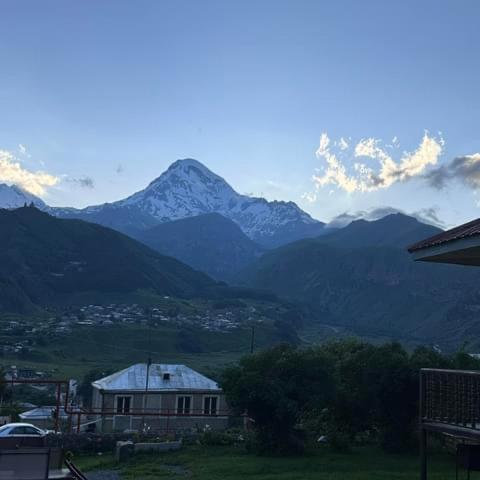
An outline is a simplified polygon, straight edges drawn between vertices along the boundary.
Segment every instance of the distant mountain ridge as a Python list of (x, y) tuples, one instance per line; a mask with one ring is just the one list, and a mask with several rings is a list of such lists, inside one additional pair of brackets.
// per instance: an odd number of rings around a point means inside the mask
[(211, 213), (218, 213), (235, 222), (250, 239), (268, 248), (275, 247), (302, 238), (315, 237), (323, 232), (324, 223), (314, 219), (292, 202), (272, 201), (239, 194), (222, 178), (214, 173), (197, 160), (186, 159), (175, 162), (164, 172), (144, 189), (122, 200), (101, 205), (90, 206), (83, 209), (50, 207), (37, 197), (15, 186), (0, 185), (0, 208), (17, 208), (32, 202), (40, 209), (57, 216), (65, 218), (76, 218), (104, 225), (130, 235), (135, 236), (144, 230), (166, 222)]
[(395, 338), (413, 338), (457, 347), (467, 338), (479, 344), (477, 337), (480, 333), (480, 321), (476, 314), (480, 309), (480, 293), (477, 286), (480, 281), (480, 271), (465, 267), (449, 265), (436, 265), (414, 262), (405, 249), (409, 244), (441, 231), (435, 227), (423, 224), (412, 217), (397, 214), (388, 216), (376, 221), (357, 221), (344, 228), (318, 238), (301, 240), (269, 251), (257, 260), (240, 275), (239, 281), (251, 287), (269, 288), (275, 294), (301, 302), (312, 309), (311, 319), (328, 324), (345, 326), (360, 334), (382, 335)]
[(139, 233), (138, 239), (153, 249), (164, 255), (168, 255), (176, 258), (198, 270), (203, 271), (215, 279), (227, 281), (231, 280), (237, 272), (252, 262), (263, 253), (264, 249), (247, 237), (236, 223), (217, 213), (210, 213), (163, 223)]
[(401, 213), (393, 213), (374, 221), (369, 221), (362, 219), (353, 221), (344, 227), (333, 231), (329, 233), (325, 232), (320, 242), (344, 248), (355, 248), (373, 246), (388, 246), (392, 247), (405, 248), (419, 239), (428, 237), (441, 232), (439, 228), (419, 221), (415, 218)]
[(38, 197), (15, 185), (0, 184), (0, 208), (9, 209), (13, 209), (23, 207), (23, 206), (32, 204), (42, 210), (48, 209), (47, 205)]

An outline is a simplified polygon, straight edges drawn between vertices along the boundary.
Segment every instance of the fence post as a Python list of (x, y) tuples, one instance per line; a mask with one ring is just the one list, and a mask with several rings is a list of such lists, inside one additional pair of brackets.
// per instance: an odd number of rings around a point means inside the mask
[(420, 427), (420, 480), (427, 480), (427, 432), (424, 428)]
[(424, 411), (425, 405), (426, 372), (420, 369), (419, 376), (419, 442), (420, 464), (420, 480), (427, 480), (427, 432), (423, 426)]
[(61, 396), (60, 388), (60, 384), (57, 384), (56, 406), (55, 421), (55, 433), (58, 433), (59, 428), (60, 408), (60, 394)]

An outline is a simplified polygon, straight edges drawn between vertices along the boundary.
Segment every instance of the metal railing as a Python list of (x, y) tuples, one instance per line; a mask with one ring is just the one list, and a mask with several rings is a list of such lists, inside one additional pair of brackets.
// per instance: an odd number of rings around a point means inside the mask
[[(10, 386), (19, 385), (38, 385), (55, 387), (56, 396), (56, 404), (52, 412), (55, 432), (63, 431), (70, 432), (75, 431), (79, 434), (82, 426), (92, 423), (98, 423), (107, 418), (117, 418), (121, 417), (142, 418), (142, 423), (146, 424), (155, 419), (160, 420), (166, 420), (165, 425), (155, 431), (170, 433), (172, 429), (181, 427), (182, 421), (187, 421), (193, 419), (206, 421), (218, 419), (238, 420), (245, 421), (245, 415), (235, 415), (228, 409), (222, 409), (209, 407), (197, 408), (192, 407), (180, 409), (174, 408), (150, 408), (146, 407), (136, 408), (130, 407), (126, 410), (114, 407), (84, 408), (70, 404), (71, 395), (69, 382), (65, 380), (39, 380), (11, 379), (0, 381)], [(30, 420), (36, 420), (34, 416)]]
[(463, 429), (480, 430), (480, 371), (447, 370), (431, 369), (422, 369), (420, 373), (420, 424), (441, 424), (452, 427), (459, 427)]

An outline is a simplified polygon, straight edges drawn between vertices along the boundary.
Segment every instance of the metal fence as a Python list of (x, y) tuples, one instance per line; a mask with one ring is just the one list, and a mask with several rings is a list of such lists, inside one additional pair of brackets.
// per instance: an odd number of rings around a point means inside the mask
[(420, 375), (420, 422), (424, 424), (440, 424), (480, 431), (480, 372), (476, 371), (422, 369)]
[(229, 427), (248, 428), (249, 420), (246, 415), (237, 415), (228, 410), (205, 408), (197, 409), (191, 408), (181, 411), (177, 409), (153, 408), (131, 408), (119, 410), (115, 408), (84, 408), (71, 403), (71, 394), (69, 390), (69, 382), (65, 380), (35, 380), (11, 379), (3, 382), (10, 386), (19, 385), (39, 385), (53, 388), (56, 399), (56, 405), (44, 408), (52, 408), (51, 417), (48, 418), (48, 426), (38, 424), (44, 416), (40, 418), (30, 417), (28, 421), (44, 428), (51, 428), (56, 432), (67, 432), (96, 431), (103, 430), (107, 427), (107, 432), (120, 431), (136, 431), (142, 433), (168, 434), (183, 431), (212, 429), (213, 430), (221, 430)]

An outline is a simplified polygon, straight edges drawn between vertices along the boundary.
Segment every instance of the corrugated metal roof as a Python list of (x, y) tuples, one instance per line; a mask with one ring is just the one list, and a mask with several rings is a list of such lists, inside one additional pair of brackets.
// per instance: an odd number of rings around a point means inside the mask
[[(53, 419), (54, 411), (55, 413), (56, 407), (54, 406), (45, 406), (43, 407), (39, 407), (19, 414), (19, 417), (23, 420), (30, 420)], [(64, 407), (60, 407), (60, 417), (64, 418), (68, 417), (64, 410)]]
[(436, 235), (416, 243), (407, 248), (409, 252), (417, 251), (422, 249), (445, 244), (457, 240), (480, 235), (480, 219), (477, 219), (459, 226)]
[[(217, 383), (184, 365), (158, 364), (151, 364), (149, 370), (148, 391), (194, 390), (219, 390), (220, 388)], [(146, 384), (147, 364), (137, 364), (91, 383), (94, 387), (102, 390), (119, 391), (125, 390), (126, 391), (145, 390)], [(164, 378), (165, 373), (169, 374), (169, 379)]]

